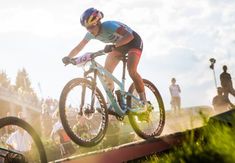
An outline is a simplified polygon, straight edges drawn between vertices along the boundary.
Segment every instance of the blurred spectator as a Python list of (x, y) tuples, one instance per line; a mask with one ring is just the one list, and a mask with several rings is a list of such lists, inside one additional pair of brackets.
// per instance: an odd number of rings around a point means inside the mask
[(78, 135), (81, 137), (87, 138), (89, 137), (89, 133), (90, 135), (92, 131), (91, 123), (90, 125), (89, 121), (86, 120), (85, 116), (76, 115), (76, 121), (74, 126), (73, 127), (73, 131)]
[(52, 119), (50, 115), (47, 107), (46, 104), (43, 103), (42, 106), (41, 122), (43, 136), (48, 137), (50, 136), (50, 133), (52, 129)]
[(171, 96), (171, 100), (170, 102), (172, 110), (173, 111), (175, 112), (180, 110), (181, 106), (181, 99), (180, 95), (181, 91), (180, 87), (177, 83), (176, 85), (176, 80), (177, 79), (173, 78), (171, 80), (171, 86), (170, 84), (169, 89)]
[(217, 90), (217, 95), (213, 98), (212, 103), (215, 110), (216, 111), (221, 111), (229, 108), (230, 105), (229, 102), (223, 93), (223, 89), (222, 87), (218, 87)]
[(227, 99), (232, 107), (234, 107), (234, 104), (231, 103), (228, 97), (229, 94), (233, 95), (235, 98), (235, 90), (234, 90), (231, 78), (231, 76), (227, 71), (227, 67), (225, 64), (223, 67), (223, 71), (220, 75), (221, 86), (222, 86), (224, 93), (225, 98)]
[(17, 130), (10, 135), (6, 142), (7, 146), (8, 144), (9, 149), (13, 149), (18, 151), (21, 152), (25, 153), (30, 151), (31, 150), (32, 142), (31, 136), (23, 129), (19, 127), (17, 127)]
[(73, 147), (72, 142), (69, 136), (68, 136), (63, 128), (62, 124), (59, 117), (58, 116), (58, 110), (56, 110), (53, 116), (53, 117), (57, 119), (57, 122), (53, 125), (53, 129), (52, 129), (50, 137), (51, 137), (54, 141), (56, 136), (60, 137), (59, 138), (59, 144), (62, 158), (63, 157), (65, 157), (70, 155), (74, 153), (75, 152), (75, 148)]
[[(32, 144), (33, 142), (31, 137), (23, 128), (19, 127), (17, 127), (16, 131), (12, 133), (6, 141), (7, 147), (8, 145), (9, 149), (12, 149), (26, 154), (31, 150)], [(24, 116), (23, 118), (23, 113), (21, 112), (18, 113), (18, 118), (23, 119), (21, 120), (25, 120)]]

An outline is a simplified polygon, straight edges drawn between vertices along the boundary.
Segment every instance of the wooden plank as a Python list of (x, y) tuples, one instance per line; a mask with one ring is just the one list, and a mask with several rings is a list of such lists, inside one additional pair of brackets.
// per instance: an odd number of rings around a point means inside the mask
[[(156, 153), (163, 152), (172, 148), (173, 146), (180, 145), (185, 138), (185, 136), (189, 133), (185, 131), (186, 132), (180, 132), (168, 135), (166, 135), (149, 140), (144, 140), (127, 144), (121, 145), (117, 147), (110, 148), (103, 150), (92, 152), (85, 154), (70, 157), (59, 160), (54, 161), (54, 162), (59, 163), (59, 162), (68, 163), (80, 163), (78, 162), (84, 163), (82, 162), (89, 163), (110, 163), (110, 162), (114, 163), (125, 162)], [(197, 128), (196, 130), (200, 129), (201, 128)]]

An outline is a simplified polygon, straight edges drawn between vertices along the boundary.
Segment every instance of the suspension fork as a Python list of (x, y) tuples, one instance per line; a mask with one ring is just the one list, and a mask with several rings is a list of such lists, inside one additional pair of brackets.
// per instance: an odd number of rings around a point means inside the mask
[(92, 87), (91, 102), (91, 108), (94, 112), (95, 108), (94, 110), (95, 98), (96, 86), (97, 82), (96, 84), (97, 74), (97, 70), (94, 70), (94, 76), (92, 82)]
[[(92, 87), (91, 90), (92, 88), (91, 100), (91, 104), (90, 102), (91, 106), (91, 111), (95, 112), (94, 111), (95, 98), (96, 86), (97, 70), (94, 71), (94, 75), (93, 79), (92, 77), (87, 77), (88, 73), (84, 73), (84, 78), (91, 78), (92, 83)], [(80, 109), (80, 113), (82, 113), (82, 109), (84, 105), (85, 100), (86, 88), (86, 84), (83, 84), (82, 87), (81, 102)]]
[(81, 102), (80, 107), (80, 113), (82, 116), (83, 110), (84, 109), (82, 109), (84, 105), (85, 94), (86, 92), (86, 87), (84, 83), (82, 86)]

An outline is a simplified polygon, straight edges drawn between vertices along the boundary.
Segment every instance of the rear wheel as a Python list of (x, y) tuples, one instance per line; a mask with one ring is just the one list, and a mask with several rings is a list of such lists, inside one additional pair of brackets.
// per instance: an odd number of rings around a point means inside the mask
[[(160, 135), (164, 127), (165, 121), (165, 111), (163, 101), (161, 96), (157, 88), (149, 81), (145, 79), (143, 79), (144, 82), (145, 92), (148, 103), (147, 111), (143, 113), (139, 114), (134, 114), (131, 112), (128, 113), (129, 120), (133, 128), (137, 134), (140, 137), (145, 139)], [(140, 102), (129, 96), (127, 98), (127, 104), (129, 108), (135, 109), (140, 107)], [(134, 84), (132, 84), (129, 89), (129, 93), (133, 94), (134, 96), (138, 97), (138, 94), (135, 88)]]
[[(108, 121), (107, 107), (103, 96), (101, 92), (97, 87), (93, 94), (92, 82), (88, 80), (81, 78), (76, 78), (67, 83), (64, 88), (61, 94), (59, 104), (59, 109), (61, 121), (64, 128), (69, 137), (77, 144), (83, 146), (90, 147), (88, 146), (93, 146), (99, 143), (103, 138), (105, 134), (107, 129)], [(94, 104), (92, 108), (92, 99)], [(82, 96), (85, 98), (82, 100)]]

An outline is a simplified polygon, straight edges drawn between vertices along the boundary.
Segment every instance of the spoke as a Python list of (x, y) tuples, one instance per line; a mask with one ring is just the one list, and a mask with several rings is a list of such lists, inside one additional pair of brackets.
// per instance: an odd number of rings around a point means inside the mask
[[(92, 92), (91, 86), (85, 85), (86, 84), (81, 84), (76, 86), (71, 89), (67, 96), (66, 105), (66, 109), (67, 107), (66, 115), (68, 123), (71, 129), (78, 138), (85, 141), (90, 141), (98, 136), (102, 130), (102, 126), (103, 120), (102, 122), (102, 117), (105, 113), (101, 114), (100, 113), (96, 111), (98, 109), (95, 108), (101, 106), (99, 102), (100, 102), (100, 98), (97, 98), (98, 93), (95, 93), (95, 100), (98, 104), (94, 104), (94, 108), (91, 108), (91, 104)], [(86, 86), (85, 98), (83, 102), (82, 108), (82, 116), (78, 114), (80, 111), (81, 101), (82, 87)], [(94, 109), (96, 110), (92, 111), (92, 109)]]
[[(146, 135), (152, 135), (158, 127), (158, 126), (160, 122), (160, 111), (159, 113), (160, 108), (159, 108), (157, 99), (156, 99), (155, 95), (149, 88), (145, 86), (145, 89), (147, 101), (149, 101), (152, 105), (148, 107), (152, 107), (154, 109), (148, 109), (148, 112), (140, 115), (136, 116), (132, 119), (136, 122), (136, 127)], [(138, 101), (133, 98), (132, 99), (132, 103), (131, 101), (132, 106), (130, 107), (135, 108), (139, 107), (139, 101)], [(134, 94), (137, 98), (138, 96), (136, 89), (134, 89), (133, 94), (133, 96)]]

